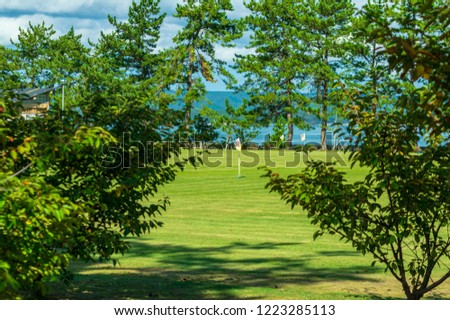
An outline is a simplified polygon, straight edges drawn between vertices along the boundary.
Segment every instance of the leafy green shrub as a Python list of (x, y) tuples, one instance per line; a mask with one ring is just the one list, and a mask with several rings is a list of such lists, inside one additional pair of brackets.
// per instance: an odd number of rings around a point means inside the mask
[(39, 297), (45, 294), (46, 283), (56, 279), (64, 273), (68, 267), (70, 256), (67, 246), (80, 224), (82, 215), (82, 208), (76, 205), (66, 198), (61, 197), (57, 189), (49, 185), (41, 178), (28, 178), (19, 180), (18, 178), (8, 178), (3, 172), (0, 176), (0, 187), (2, 191), (0, 195), (0, 256), (8, 262), (3, 262), (3, 281), (0, 285), (0, 291), (7, 292), (16, 289), (29, 290)]

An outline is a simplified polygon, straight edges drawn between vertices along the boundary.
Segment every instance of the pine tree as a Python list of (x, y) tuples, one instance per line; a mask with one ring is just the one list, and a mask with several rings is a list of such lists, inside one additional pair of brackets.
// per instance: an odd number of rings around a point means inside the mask
[(54, 81), (51, 78), (51, 72), (48, 61), (50, 60), (51, 54), (51, 50), (50, 50), (52, 39), (56, 32), (53, 28), (53, 26), (47, 26), (44, 21), (40, 24), (34, 25), (30, 21), (28, 28), (26, 29), (19, 28), (18, 42), (11, 41), (14, 47), (19, 69), (24, 71), (23, 81), (25, 82), (25, 86), (28, 85), (32, 87), (52, 85)]
[(300, 41), (309, 45), (309, 55), (312, 60), (307, 67), (307, 71), (311, 78), (312, 85), (315, 91), (315, 103), (319, 106), (319, 110), (321, 122), (321, 141), (322, 149), (326, 151), (327, 145), (326, 133), (328, 126), (328, 115), (330, 104), (330, 99), (329, 97), (333, 80), (337, 77), (337, 71), (340, 60), (345, 54), (346, 42), (350, 40), (350, 19), (355, 11), (354, 6), (351, 0), (336, 1), (334, 0), (302, 0), (299, 9), (301, 13), (300, 20), (301, 29), (300, 36)]
[(252, 12), (246, 19), (247, 26), (253, 32), (248, 48), (254, 52), (247, 55), (239, 55), (235, 60), (237, 70), (244, 75), (245, 79), (244, 83), (239, 89), (249, 94), (250, 99), (248, 103), (257, 117), (258, 122), (267, 126), (280, 116), (284, 117), (288, 125), (287, 144), (292, 144), (294, 129), (294, 124), (301, 126), (305, 125), (300, 112), (306, 109), (306, 97), (303, 91), (305, 76), (305, 66), (309, 58), (305, 55), (306, 51), (305, 43), (299, 38), (299, 24), (300, 12), (299, 1), (293, 0), (264, 0), (258, 1), (254, 0), (245, 5)]
[(81, 34), (76, 35), (73, 26), (67, 33), (51, 41), (50, 46), (51, 61), (50, 62), (50, 68), (52, 72), (52, 78), (59, 82), (60, 79), (64, 79), (68, 82), (73, 81), (79, 78), (82, 66), (87, 63), (87, 56), (89, 53), (89, 49), (84, 46), (81, 40), (82, 36)]
[(223, 60), (216, 58), (216, 50), (217, 46), (228, 47), (235, 46), (232, 41), (242, 36), (242, 23), (238, 20), (229, 18), (228, 13), (234, 9), (230, 0), (184, 0), (183, 4), (177, 4), (175, 17), (181, 19), (185, 25), (174, 38), (175, 47), (165, 52), (167, 68), (165, 72), (166, 81), (175, 86), (184, 98), (185, 127), (189, 128), (189, 123), (191, 119), (191, 112), (195, 102), (201, 100), (205, 94), (205, 82), (216, 82), (218, 75), (224, 79), (231, 79), (232, 75), (227, 69), (227, 65)]
[(16, 65), (17, 60), (16, 58), (15, 51), (11, 49), (4, 46), (0, 45), (0, 86), (1, 86), (0, 90), (11, 89), (17, 89), (20, 85), (20, 76), (18, 73), (18, 68)]
[(64, 78), (69, 82), (77, 79), (80, 75), (81, 68), (85, 64), (89, 49), (84, 46), (81, 41), (81, 35), (76, 35), (73, 26), (67, 33), (55, 38), (55, 31), (52, 26), (46, 26), (44, 21), (42, 24), (34, 25), (30, 23), (27, 29), (20, 29), (20, 31), (17, 42), (11, 41), (15, 48), (9, 53), (10, 65), (9, 73), (17, 75), (21, 74), (22, 87), (35, 87), (54, 86)]
[[(372, 35), (375, 30), (375, 26), (368, 21), (366, 15), (360, 10), (351, 20), (351, 42), (347, 42), (344, 56), (341, 61), (341, 69), (345, 72), (341, 72), (340, 80), (342, 81), (345, 91), (351, 88), (356, 91), (365, 93), (364, 99), (372, 104), (372, 112), (376, 113), (379, 108), (383, 108), (383, 105), (392, 103), (392, 98), (395, 97), (395, 83), (399, 81), (395, 79), (395, 75), (388, 68), (388, 57), (382, 44), (374, 39)], [(390, 6), (383, 0), (376, 0), (365, 6), (365, 11), (371, 11), (373, 15), (382, 16), (391, 16), (393, 12)]]
[(117, 21), (117, 17), (108, 16), (109, 23), (116, 29), (112, 33), (106, 34), (102, 33), (97, 48), (98, 53), (108, 57), (113, 61), (116, 68), (124, 70), (126, 74), (139, 82), (150, 78), (154, 75), (158, 62), (158, 55), (156, 52), (156, 46), (160, 36), (160, 29), (166, 14), (160, 14), (159, 0), (142, 0), (138, 3), (133, 1), (129, 9), (128, 16), (128, 20), (124, 22)]

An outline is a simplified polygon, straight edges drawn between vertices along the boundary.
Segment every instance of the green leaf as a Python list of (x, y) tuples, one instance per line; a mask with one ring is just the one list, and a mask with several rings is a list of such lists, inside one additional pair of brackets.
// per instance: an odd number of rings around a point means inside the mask
[(15, 161), (19, 158), (18, 157), (16, 150), (14, 150), (14, 149), (10, 151), (10, 155), (13, 160)]

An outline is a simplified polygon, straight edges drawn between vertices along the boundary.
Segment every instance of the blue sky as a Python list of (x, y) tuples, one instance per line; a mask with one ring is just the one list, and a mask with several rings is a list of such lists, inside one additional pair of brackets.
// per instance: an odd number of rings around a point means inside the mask
[[(73, 26), (77, 34), (83, 34), (83, 41), (87, 44), (88, 39), (95, 42), (101, 31), (108, 33), (112, 30), (107, 18), (108, 14), (115, 16), (119, 19), (126, 19), (129, 5), (134, 0), (40, 0), (0, 0), (0, 44), (9, 46), (11, 39), (16, 40), (19, 32), (19, 27), (26, 28), (29, 22), (37, 24), (43, 21), (48, 25), (52, 25), (58, 36), (64, 34)], [(161, 9), (168, 14), (162, 27), (159, 48), (165, 48), (171, 46), (171, 40), (180, 27), (179, 21), (171, 16), (174, 12), (177, 2), (181, 4), (182, 0), (161, 0)], [(245, 41), (232, 48), (218, 50), (218, 57), (226, 61), (231, 61), (235, 53), (245, 53)], [(246, 15), (248, 11), (243, 4), (244, 0), (231, 0), (235, 8), (232, 17), (241, 17)], [(361, 6), (367, 0), (353, 0), (357, 6)]]

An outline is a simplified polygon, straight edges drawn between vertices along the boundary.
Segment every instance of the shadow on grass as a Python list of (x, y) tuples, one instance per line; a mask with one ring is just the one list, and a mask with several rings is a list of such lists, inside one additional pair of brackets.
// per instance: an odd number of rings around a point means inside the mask
[[(286, 250), (278, 250), (283, 247), (302, 245), (298, 243), (272, 243), (250, 244), (238, 242), (219, 247), (191, 247), (187, 245), (152, 245), (150, 241), (133, 240), (131, 252), (127, 254), (127, 258), (139, 259), (141, 265), (150, 265), (158, 267), (139, 267), (129, 268), (124, 265), (114, 267), (103, 264), (85, 264), (77, 263), (74, 268), (76, 280), (68, 287), (56, 286), (48, 298), (53, 299), (161, 299), (169, 300), (234, 299), (263, 299), (268, 296), (278, 296), (275, 291), (291, 285), (304, 286), (322, 282), (359, 281), (375, 281), (367, 276), (380, 270), (365, 266), (352, 266), (347, 268), (327, 267), (319, 268), (311, 267), (311, 260), (316, 259), (321, 255), (334, 256), (353, 256), (350, 251), (321, 252), (305, 256), (286, 256)], [(293, 295), (292, 299), (301, 299)], [(283, 257), (279, 252), (285, 252)], [(147, 259), (152, 261), (147, 263)]]

